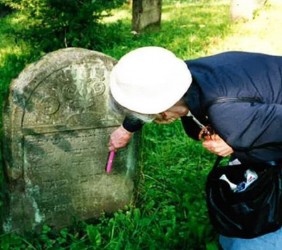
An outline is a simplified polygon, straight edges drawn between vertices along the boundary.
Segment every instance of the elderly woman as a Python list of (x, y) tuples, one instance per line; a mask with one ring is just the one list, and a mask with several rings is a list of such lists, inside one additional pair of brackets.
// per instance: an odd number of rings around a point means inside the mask
[[(282, 57), (256, 53), (240, 52), (227, 52), (207, 57), (184, 61), (176, 57), (172, 52), (160, 47), (144, 47), (132, 51), (122, 57), (112, 70), (110, 88), (112, 103), (116, 110), (122, 111), (126, 116), (122, 125), (111, 134), (109, 145), (109, 150), (117, 150), (127, 145), (133, 133), (141, 128), (145, 122), (168, 123), (180, 118), (187, 135), (196, 140), (202, 139), (202, 146), (214, 154), (222, 156), (231, 156), (242, 162), (253, 162), (282, 161), (282, 133), (280, 129), (282, 125)], [(223, 249), (282, 249), (282, 231), (280, 230), (252, 239), (243, 239), (220, 236), (220, 243)]]

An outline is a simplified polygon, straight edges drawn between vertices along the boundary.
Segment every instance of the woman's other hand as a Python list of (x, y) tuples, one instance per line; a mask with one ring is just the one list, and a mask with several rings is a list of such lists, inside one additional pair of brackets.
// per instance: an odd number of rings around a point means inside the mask
[(202, 143), (203, 147), (205, 148), (212, 153), (216, 154), (217, 155), (225, 157), (233, 153), (233, 149), (218, 135), (217, 134), (213, 134), (213, 135), (206, 137), (204, 139)]

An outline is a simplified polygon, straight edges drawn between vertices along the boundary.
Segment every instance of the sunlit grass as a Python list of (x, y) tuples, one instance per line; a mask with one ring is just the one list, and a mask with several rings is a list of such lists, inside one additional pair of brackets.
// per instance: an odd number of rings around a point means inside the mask
[(167, 5), (163, 6), (161, 27), (159, 31), (150, 28), (135, 35), (131, 33), (131, 22), (127, 15), (131, 16), (131, 9), (127, 6), (122, 9), (122, 15), (116, 14), (113, 18), (117, 17), (120, 22), (128, 28), (126, 29), (115, 31), (123, 38), (118, 48), (105, 48), (104, 52), (118, 59), (124, 54), (133, 49), (142, 46), (148, 46), (152, 45), (157, 46), (162, 46), (173, 51), (178, 57), (185, 59), (193, 58), (205, 55), (207, 53), (206, 48), (208, 45), (216, 39), (223, 39), (230, 27), (229, 8), (228, 4), (222, 4), (216, 3), (216, 8), (211, 8), (211, 4), (192, 4), (183, 3), (179, 4)]
[(266, 53), (271, 54), (282, 55), (282, 46), (281, 48), (282, 33), (280, 32), (282, 25), (281, 7), (281, 2), (278, 0), (273, 1), (268, 1), (266, 5), (262, 8), (256, 11), (252, 20), (246, 21), (240, 21), (232, 23), (232, 28), (229, 33), (228, 37), (223, 40), (219, 38), (214, 37), (211, 41), (211, 43), (208, 49), (208, 54), (220, 53), (218, 52), (233, 50), (246, 51)]
[[(0, 19), (0, 65), (3, 66), (8, 63), (9, 64), (9, 57), (17, 58), (19, 63), (23, 57), (27, 57), (34, 53), (30, 45), (23, 40), (14, 35), (14, 30), (21, 28), (21, 23), (25, 17), (20, 14), (12, 15)], [(10, 83), (3, 83), (3, 76), (0, 80), (1, 86)], [(16, 66), (13, 61), (11, 66), (16, 70)], [(24, 67), (24, 65), (21, 66)]]
[(131, 18), (131, 14), (132, 12), (129, 5), (124, 5), (124, 7), (122, 9), (118, 10), (114, 10), (110, 13), (113, 15), (102, 18), (104, 19), (101, 21), (105, 23), (110, 23), (117, 22), (117, 21), (126, 19), (130, 20)]

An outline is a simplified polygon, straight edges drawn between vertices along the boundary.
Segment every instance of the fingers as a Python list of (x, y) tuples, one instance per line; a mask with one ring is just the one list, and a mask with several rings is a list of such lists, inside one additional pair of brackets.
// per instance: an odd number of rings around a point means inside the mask
[(110, 142), (108, 146), (109, 151), (115, 151), (116, 153), (117, 149), (114, 145), (113, 146)]
[(227, 156), (233, 153), (233, 149), (224, 141), (218, 136), (214, 136), (216, 137), (211, 137), (211, 139), (203, 141), (202, 146), (212, 153), (222, 156)]
[(123, 140), (124, 139), (120, 140), (114, 140), (113, 142), (111, 139), (108, 145), (108, 147), (110, 151), (114, 151), (112, 150), (116, 151), (121, 148), (125, 147), (128, 143), (128, 140)]
[(116, 151), (121, 148), (125, 147), (129, 142), (131, 138), (132, 134), (132, 133), (128, 131), (121, 126), (114, 131), (112, 133), (110, 136), (108, 147), (111, 152), (112, 150)]

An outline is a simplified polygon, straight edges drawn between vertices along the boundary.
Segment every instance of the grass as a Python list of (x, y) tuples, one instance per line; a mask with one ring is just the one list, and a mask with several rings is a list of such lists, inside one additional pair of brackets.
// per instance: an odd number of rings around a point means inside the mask
[[(207, 217), (204, 196), (204, 184), (206, 175), (214, 157), (203, 150), (200, 143), (192, 142), (184, 133), (179, 122), (168, 125), (147, 124), (143, 129), (141, 153), (141, 162), (142, 174), (137, 188), (135, 204), (113, 214), (103, 216), (93, 222), (75, 222), (71, 227), (55, 232), (46, 225), (39, 234), (32, 234), (24, 236), (13, 234), (0, 234), (0, 249), (103, 249), (112, 250), (125, 249), (130, 250), (153, 249), (217, 249), (217, 236), (209, 224)], [(203, 0), (196, 3), (164, 4), (163, 9), (163, 16), (161, 29), (157, 31), (153, 29), (137, 34), (131, 34), (130, 29), (130, 10), (126, 5), (123, 9), (115, 11), (115, 18), (105, 19), (105, 35), (109, 34), (114, 38), (105, 40), (101, 52), (118, 59), (125, 53), (140, 46), (155, 45), (166, 47), (183, 59), (204, 56), (210, 43), (221, 39), (231, 31), (228, 16), (228, 7), (225, 1), (214, 4), (207, 4)], [(0, 75), (1, 101), (7, 93), (10, 82), (27, 64), (32, 62), (44, 54), (38, 47), (34, 47), (18, 38), (11, 36), (9, 32), (12, 26), (20, 29), (20, 23), (21, 15), (16, 13), (0, 19)]]

